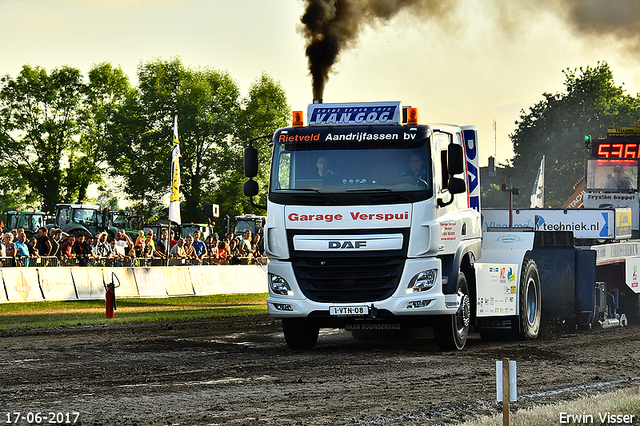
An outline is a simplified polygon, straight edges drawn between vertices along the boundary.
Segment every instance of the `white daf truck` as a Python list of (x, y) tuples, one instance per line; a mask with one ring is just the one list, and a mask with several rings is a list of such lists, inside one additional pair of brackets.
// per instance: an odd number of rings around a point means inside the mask
[[(301, 111), (294, 112), (293, 126), (276, 130), (270, 144), (273, 148), (267, 204), (267, 222), (264, 229), (265, 250), (271, 260), (268, 266), (268, 311), (272, 317), (281, 318), (286, 342), (291, 349), (310, 349), (316, 345), (320, 328), (341, 328), (354, 331), (406, 329), (432, 324), (438, 345), (444, 349), (463, 349), (471, 326), (483, 321), (485, 334), (507, 331), (520, 338), (536, 338), (540, 325), (540, 282), (535, 262), (526, 255), (533, 247), (534, 233), (505, 230), (495, 233), (483, 232), (481, 220), (477, 130), (474, 126), (428, 125), (418, 124), (417, 109), (401, 107), (400, 102), (333, 104), (314, 103), (308, 107), (306, 126)], [(245, 173), (250, 179), (244, 184), (244, 193), (253, 200), (259, 189), (254, 178), (258, 172), (257, 150), (251, 143), (245, 150)]]

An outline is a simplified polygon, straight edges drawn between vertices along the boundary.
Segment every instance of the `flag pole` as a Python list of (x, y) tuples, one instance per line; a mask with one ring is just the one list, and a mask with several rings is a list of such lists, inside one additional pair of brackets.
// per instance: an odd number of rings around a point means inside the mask
[(180, 179), (179, 160), (180, 154), (178, 134), (178, 117), (176, 114), (174, 118), (173, 141), (172, 159), (171, 166), (171, 184), (170, 201), (168, 215), (169, 222), (167, 256), (167, 267), (169, 263), (169, 255), (171, 243), (170, 237), (172, 221), (179, 225), (181, 224), (179, 195)]

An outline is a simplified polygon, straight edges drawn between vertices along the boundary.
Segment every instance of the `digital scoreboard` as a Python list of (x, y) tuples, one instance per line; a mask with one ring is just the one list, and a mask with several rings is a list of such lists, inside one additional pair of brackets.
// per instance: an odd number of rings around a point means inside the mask
[(592, 156), (600, 159), (623, 160), (635, 160), (640, 159), (640, 127), (609, 127), (607, 134), (608, 138), (593, 141), (592, 148)]

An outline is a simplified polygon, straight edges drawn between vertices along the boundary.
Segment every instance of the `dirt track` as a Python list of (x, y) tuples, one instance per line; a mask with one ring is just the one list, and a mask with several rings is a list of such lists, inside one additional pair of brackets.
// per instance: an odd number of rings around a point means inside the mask
[[(322, 330), (316, 350), (306, 352), (290, 351), (285, 345), (278, 321), (262, 316), (234, 318), (21, 331), (0, 332), (0, 424), (8, 420), (7, 413), (20, 412), (35, 422), (34, 412), (43, 413), (42, 425), (52, 418), (49, 413), (78, 412), (76, 425), (422, 425), (453, 424), (479, 415), (501, 412), (501, 405), (495, 402), (495, 360), (507, 357), (518, 362), (518, 401), (512, 408), (577, 398), (581, 395), (609, 391), (619, 387), (640, 386), (640, 328), (547, 335), (534, 342), (487, 343), (472, 335), (464, 352), (440, 352), (428, 332), (409, 340), (355, 341), (350, 334), (339, 330)], [(27, 424), (27, 417), (17, 424)]]

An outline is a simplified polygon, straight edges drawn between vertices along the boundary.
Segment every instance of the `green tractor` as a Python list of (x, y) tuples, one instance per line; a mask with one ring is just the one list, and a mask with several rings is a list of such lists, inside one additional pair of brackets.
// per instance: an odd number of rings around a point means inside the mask
[(38, 236), (38, 229), (42, 227), (46, 226), (47, 214), (44, 212), (34, 210), (28, 211), (13, 210), (5, 212), (6, 221), (4, 221), (3, 227), (5, 231), (22, 227), (25, 231), (25, 235), (29, 238), (33, 236)]
[(62, 203), (56, 205), (56, 210), (54, 226), (58, 227), (68, 234), (77, 236), (82, 235), (89, 237), (93, 236), (99, 232), (106, 231), (110, 240), (114, 238), (119, 229), (125, 229), (129, 235), (133, 238), (137, 237), (138, 229), (141, 229), (142, 222), (141, 217), (132, 212), (124, 210), (112, 211), (108, 208), (102, 209), (99, 205)]

